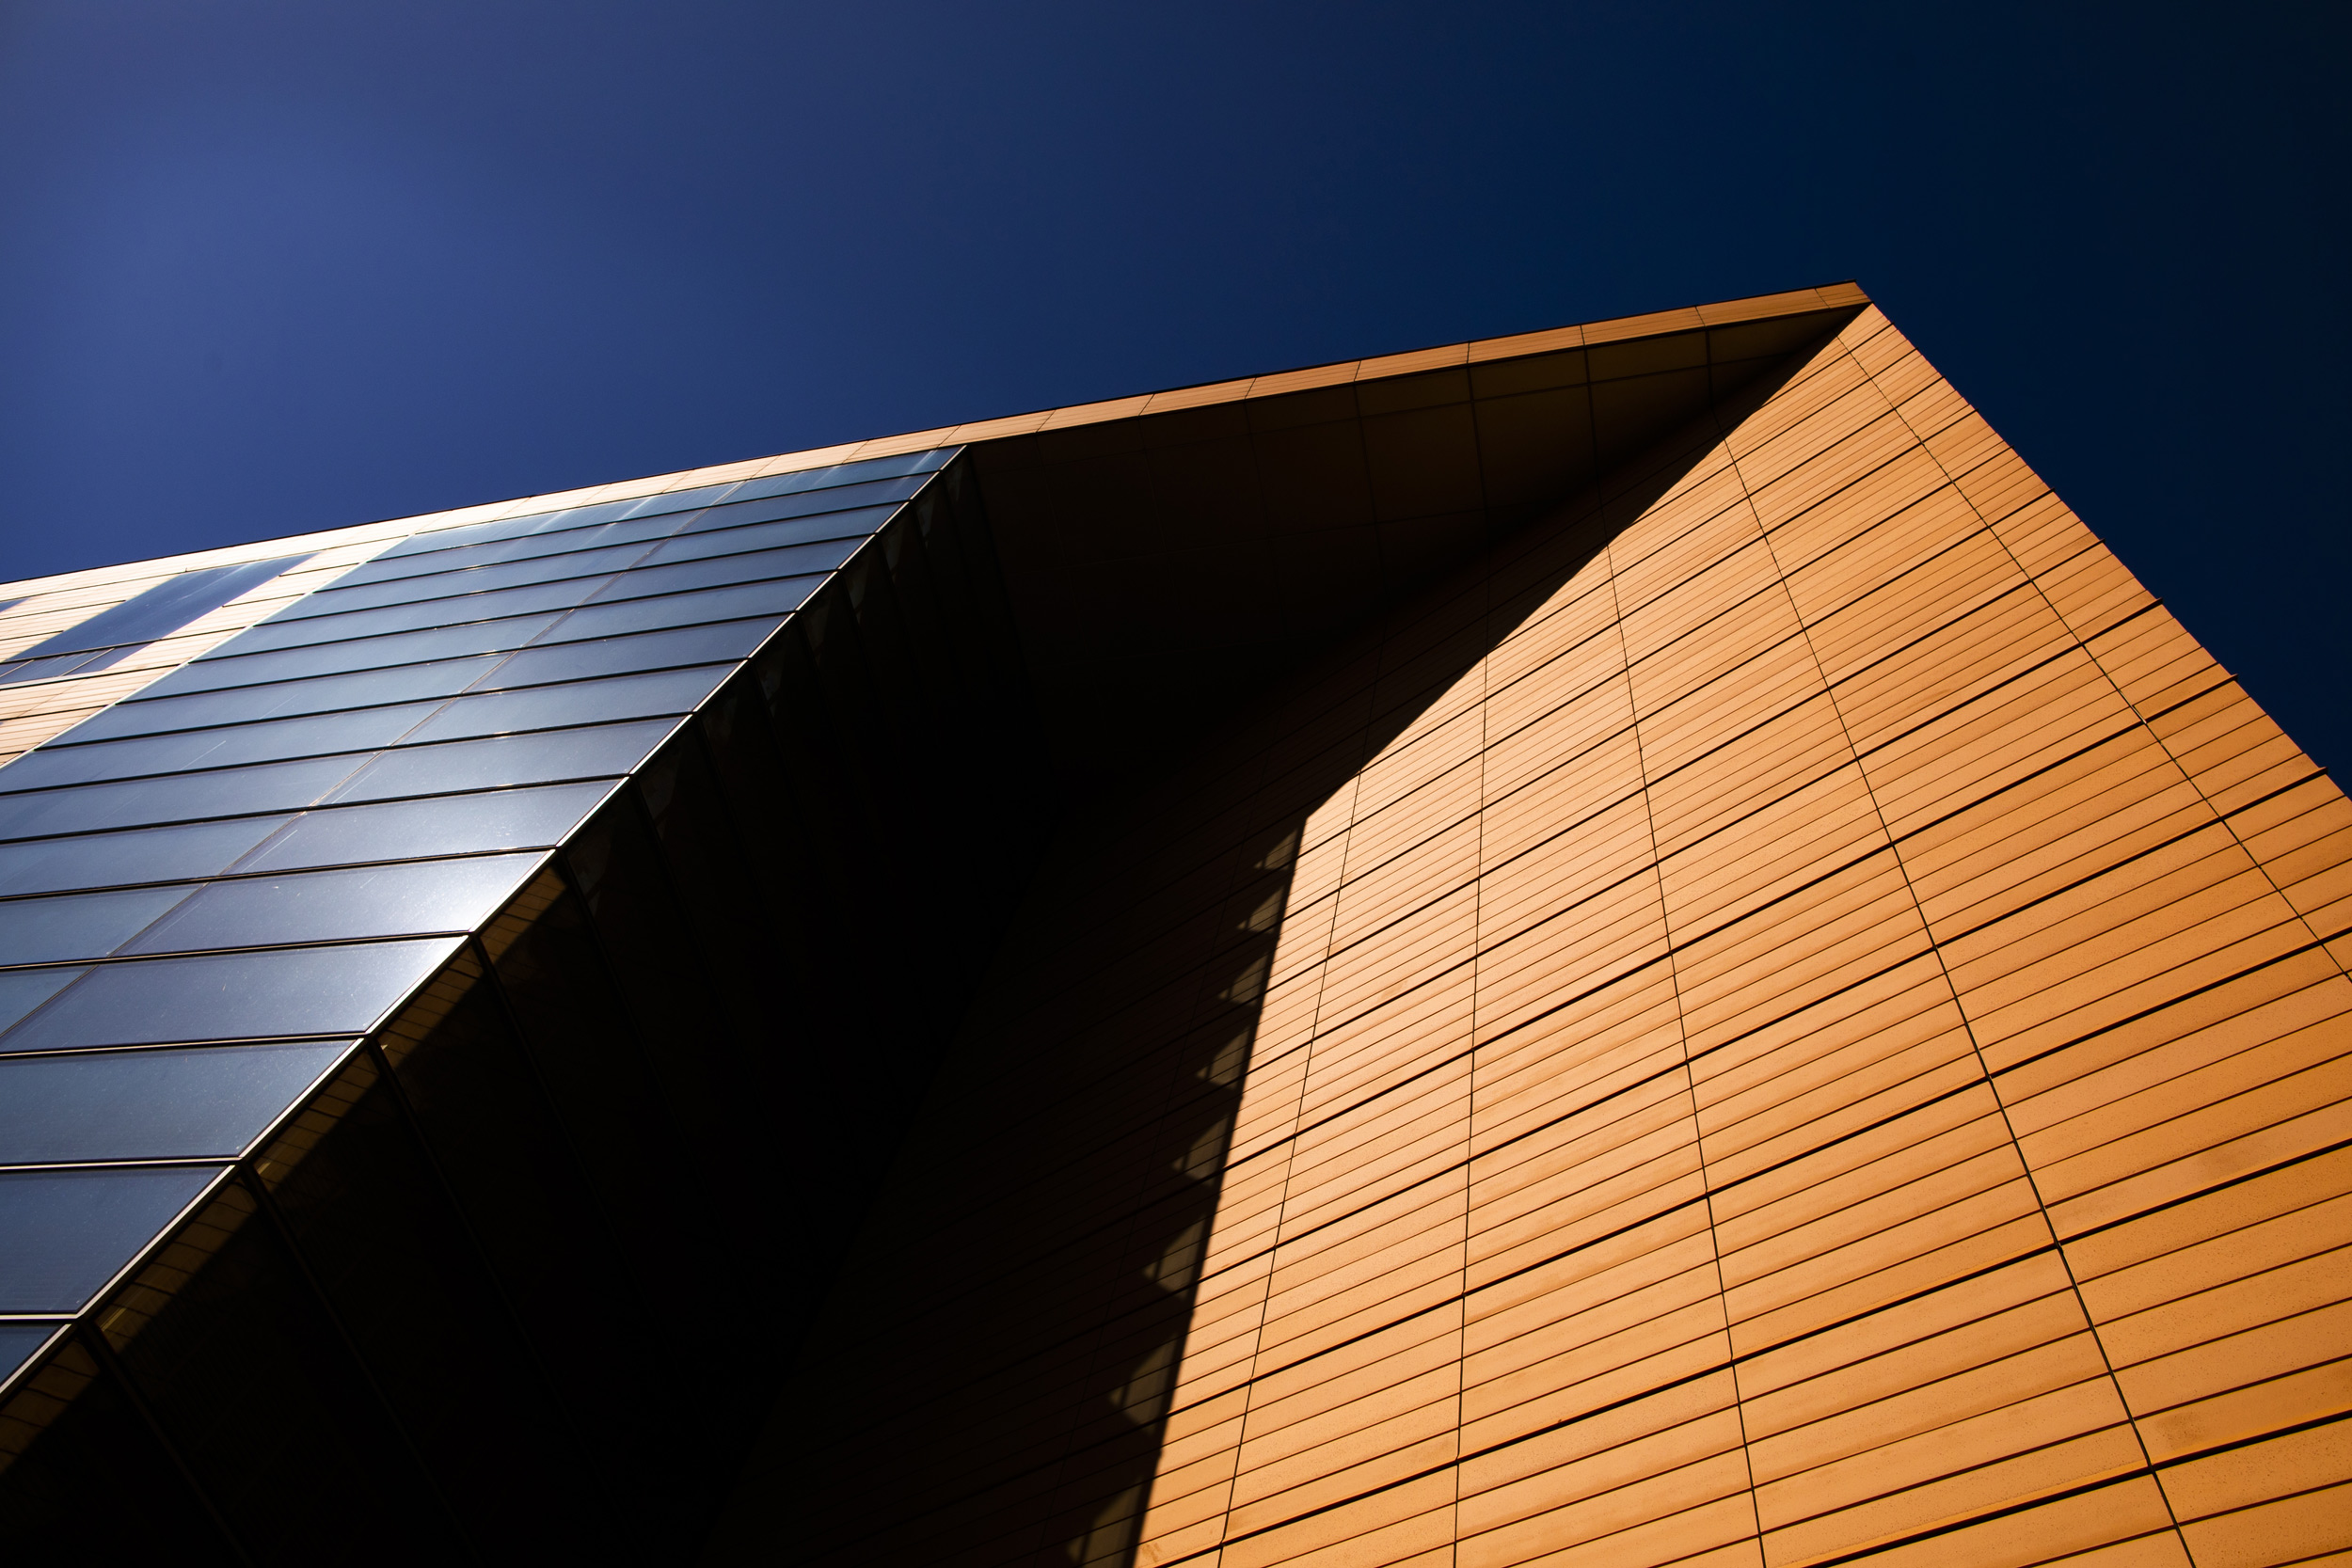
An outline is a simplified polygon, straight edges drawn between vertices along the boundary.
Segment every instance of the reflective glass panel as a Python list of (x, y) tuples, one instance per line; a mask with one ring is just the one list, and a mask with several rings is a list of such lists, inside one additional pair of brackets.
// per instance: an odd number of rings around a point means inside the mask
[(612, 783), (598, 782), (315, 811), (305, 815), (235, 867), (240, 873), (352, 863), (413, 856), (450, 855), (555, 846), (611, 794)]
[(180, 1166), (0, 1172), (0, 1312), (69, 1312), (77, 1310), (194, 1200), (219, 1173), (218, 1166)]
[(277, 622), (252, 628), (238, 639), (237, 651), (240, 655), (401, 633), (567, 608), (590, 596), (604, 578), (590, 577), (477, 593), (453, 587), (452, 595), (422, 597), (410, 602), (308, 619)]
[(825, 580), (820, 575), (605, 605), (595, 605), (571, 612), (548, 636), (548, 641), (570, 641), (756, 615), (782, 615), (799, 608)]
[(119, 961), (85, 971), (83, 980), (0, 1037), (0, 1052), (335, 1034), (364, 1034), (396, 1002), (455, 951), (459, 939), (442, 938), (218, 956)]
[(247, 813), (277, 812), (306, 805), (350, 774), (361, 758), (343, 756), (165, 778), (97, 784), (38, 793), (0, 796), (0, 838), (34, 837)]
[(0, 669), (0, 683), (25, 682), (54, 678), (99, 662), (106, 657), (106, 654), (78, 651), (72, 653), (13, 663)]
[(572, 516), (575, 510), (551, 513), (539, 513), (453, 528), (429, 531), (394, 544), (374, 559), (379, 562), (418, 554), (512, 539), (549, 526), (559, 526), (557, 520)]
[(381, 755), (329, 797), (339, 802), (492, 788), (621, 775), (632, 769), (675, 727), (676, 720), (658, 720), (634, 723), (485, 738), (404, 749)]
[(11, 1376), (37, 1354), (61, 1327), (58, 1323), (0, 1323), (0, 1381)]
[(865, 540), (854, 538), (820, 542), (746, 553), (735, 553), (642, 567), (608, 579), (593, 595), (598, 604), (686, 591), (827, 572), (836, 568)]
[(345, 1055), (356, 1042), (348, 1040), (0, 1057), (0, 1164), (59, 1163), (126, 1159), (233, 1158)]
[(298, 555), (269, 561), (181, 573), (19, 654), (19, 657), (37, 658), (72, 652), (149, 641), (167, 635), (268, 580), (309, 557)]
[(193, 890), (185, 884), (0, 902), (0, 963), (14, 964), (50, 962), (105, 957), (186, 898)]
[(212, 876), (223, 870), (290, 820), (282, 816), (0, 845), (0, 895), (20, 895)]
[(0, 973), (0, 1031), (11, 1026), (87, 971), (79, 969), (50, 969)]
[(646, 543), (638, 542), (576, 552), (358, 584), (342, 582), (298, 600), (263, 625), (273, 626), (367, 610), (608, 574), (633, 564), (646, 551)]
[(735, 668), (731, 663), (466, 697), (452, 704), (406, 738), (413, 743), (689, 712), (720, 685)]
[(319, 714), (454, 694), (500, 665), (500, 655), (228, 689), (150, 701), (143, 697), (119, 702), (67, 732), (60, 740), (74, 743), (308, 714)]
[[(739, 500), (712, 508), (690, 519), (678, 533), (715, 531), (781, 519), (884, 515), (921, 489), (929, 476), (753, 500)], [(846, 532), (861, 531), (853, 524), (839, 530)]]
[(24, 755), (0, 772), (0, 793), (192, 769), (243, 765), (327, 753), (378, 750), (392, 743), (435, 712), (438, 704), (425, 703), (89, 744), (52, 743)]
[(555, 622), (556, 617), (542, 615), (501, 620), (232, 657), (235, 641), (152, 684), (146, 692), (157, 696), (214, 690), (265, 682), (298, 679), (512, 649), (521, 646)]
[(584, 641), (524, 649), (476, 684), (479, 689), (497, 689), (602, 676), (723, 659), (738, 660), (750, 657), (780, 623), (774, 618), (735, 621), (602, 641)]
[(771, 476), (747, 482), (735, 492), (733, 499), (750, 499), (916, 474), (927, 475), (944, 467), (962, 448), (949, 447)]
[(529, 531), (517, 536), (423, 553), (382, 556), (338, 579), (337, 588), (363, 588), (372, 584), (539, 560), (554, 560), (551, 575), (567, 576), (562, 557), (656, 540), (675, 531), (692, 514), (638, 518), (560, 531)]
[(690, 490), (671, 492), (643, 498), (624, 515), (632, 517), (681, 512), (708, 506), (726, 497), (738, 488), (738, 483), (731, 482)]
[(681, 534), (660, 545), (644, 559), (647, 565), (834, 539), (862, 540), (879, 530), (897, 510), (883, 507), (787, 519), (708, 533), (699, 531)]
[(209, 884), (124, 950), (129, 953), (154, 954), (304, 942), (352, 941), (377, 937), (474, 929), (509, 897), (545, 857), (538, 853), (451, 860), (414, 862), (288, 876), (241, 879)]

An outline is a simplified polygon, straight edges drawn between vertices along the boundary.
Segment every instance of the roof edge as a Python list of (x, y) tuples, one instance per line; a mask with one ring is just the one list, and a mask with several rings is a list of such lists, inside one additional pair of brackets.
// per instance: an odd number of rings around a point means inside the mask
[(0, 597), (21, 598), (124, 579), (242, 562), (294, 548), (313, 550), (401, 538), (418, 532), (863, 460), (1291, 392), (1794, 314), (1871, 304), (1868, 294), (1852, 279), (1820, 285), (1328, 364), (1297, 368), (832, 445), (421, 514), (1, 583)]

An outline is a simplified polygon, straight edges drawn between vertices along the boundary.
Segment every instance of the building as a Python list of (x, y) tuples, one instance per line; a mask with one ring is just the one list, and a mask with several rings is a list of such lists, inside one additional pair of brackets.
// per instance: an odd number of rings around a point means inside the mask
[(11, 1561), (1273, 1564), (2245, 1564), (2315, 1561), (2350, 1549), (2352, 807), (1851, 284), (1100, 404), (1, 587), (0, 597), (0, 1514)]

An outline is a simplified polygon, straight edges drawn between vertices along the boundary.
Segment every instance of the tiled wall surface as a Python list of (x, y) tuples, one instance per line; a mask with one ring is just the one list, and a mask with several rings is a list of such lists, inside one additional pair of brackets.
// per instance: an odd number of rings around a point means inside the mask
[[(1308, 819), (1142, 1536), (1142, 1562), (2285, 1562), (2352, 1545), (2346, 1276), (2352, 814), (2345, 800), (1874, 309), (1555, 591)], [(1517, 618), (1502, 570), (1483, 608)]]
[(1873, 309), (1768, 400), (1560, 527), (1533, 529), (1370, 639), (1128, 817), (1067, 834), (934, 1097), (865, 1258), (750, 1489), (796, 1497), (797, 1550), (813, 1561), (1319, 1564), (2284, 1564), (2352, 1549), (2350, 1148), (2352, 806)]

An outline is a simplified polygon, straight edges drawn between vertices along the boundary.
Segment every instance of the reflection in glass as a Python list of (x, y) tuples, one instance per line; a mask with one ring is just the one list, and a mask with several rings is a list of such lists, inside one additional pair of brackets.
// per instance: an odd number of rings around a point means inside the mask
[(119, 961), (82, 972), (82, 979), (0, 1036), (0, 1053), (86, 1047), (363, 1033), (456, 947), (456, 939), (446, 938), (207, 957)]
[(749, 657), (778, 624), (772, 616), (596, 641), (569, 641), (523, 649), (477, 684), (479, 689), (502, 689), (601, 676)]
[(75, 1312), (204, 1190), (219, 1170), (209, 1166), (131, 1167), (0, 1172), (0, 1312)]
[(718, 555), (643, 567), (613, 577), (596, 593), (595, 603), (603, 604), (690, 590), (832, 571), (864, 541), (854, 538), (824, 541), (763, 550)]
[(293, 648), (236, 657), (236, 639), (148, 687), (147, 695), (167, 696), (369, 670), (509, 650), (519, 647), (555, 623), (556, 617), (540, 615), (361, 639), (319, 647)]
[(433, 597), (373, 609), (356, 609), (347, 613), (267, 623), (251, 628), (235, 640), (235, 652), (240, 656), (492, 620), (570, 607), (589, 596), (603, 578), (583, 578), (477, 593), (457, 592), (451, 597)]
[(613, 604), (591, 606), (573, 611), (547, 636), (549, 641), (602, 637), (749, 616), (782, 615), (799, 608), (826, 579), (819, 575)]
[(289, 820), (286, 816), (269, 816), (139, 830), (132, 832), (0, 844), (0, 896), (146, 881), (191, 879), (217, 874)]
[(433, 932), (471, 930), (512, 895), (543, 857), (536, 853), (389, 864), (275, 878), (251, 878), (211, 883), (124, 950), (142, 955), (304, 942), (335, 942)]
[(706, 665), (690, 669), (466, 697), (447, 707), (406, 737), (410, 744), (688, 712), (710, 693), (735, 667), (731, 665)]
[(675, 720), (654, 721), (478, 739), (404, 749), (384, 754), (367, 766), (328, 799), (337, 802), (420, 795), (431, 792), (483, 789), (619, 775), (629, 770), (675, 727)]
[(309, 714), (336, 714), (371, 705), (448, 696), (463, 689), (498, 665), (501, 657), (492, 656), (242, 688), (173, 698), (129, 698), (89, 718), (59, 738), (67, 744)]
[(308, 804), (350, 774), (362, 758), (343, 756), (163, 778), (101, 784), (0, 798), (0, 839), (54, 835), (246, 813), (279, 812)]
[(86, 971), (69, 968), (0, 973), (0, 1031), (5, 1031), (45, 1003)]
[(375, 749), (389, 745), (436, 710), (434, 703), (398, 705), (86, 745), (56, 741), (29, 752), (0, 772), (0, 791), (11, 791)]
[(897, 507), (875, 507), (726, 528), (722, 531), (691, 531), (671, 539), (646, 557), (646, 565), (829, 540), (867, 538), (895, 514)]
[(346, 1053), (354, 1041), (332, 1041), (0, 1057), (0, 1164), (147, 1159), (234, 1158)]
[(168, 635), (199, 617), (267, 581), (309, 557), (296, 555), (274, 560), (180, 573), (22, 652), (16, 657), (37, 659), (75, 652), (147, 642)]
[(55, 1335), (60, 1325), (55, 1323), (0, 1322), (0, 1381), (4, 1381), (17, 1370)]
[(107, 956), (190, 895), (191, 887), (179, 885), (0, 902), (0, 964), (42, 963)]
[[(392, 575), (360, 581), (349, 577), (296, 601), (262, 625), (272, 626), (341, 615), (358, 610), (482, 594), (500, 590), (572, 578), (602, 576), (628, 567), (645, 553), (646, 544), (641, 540), (489, 564), (472, 564), (455, 560), (421, 575)], [(411, 561), (401, 564), (421, 566), (424, 562)]]
[(599, 782), (314, 811), (295, 819), (286, 831), (233, 867), (241, 873), (294, 869), (416, 856), (444, 856), (553, 846), (612, 791), (611, 783)]

